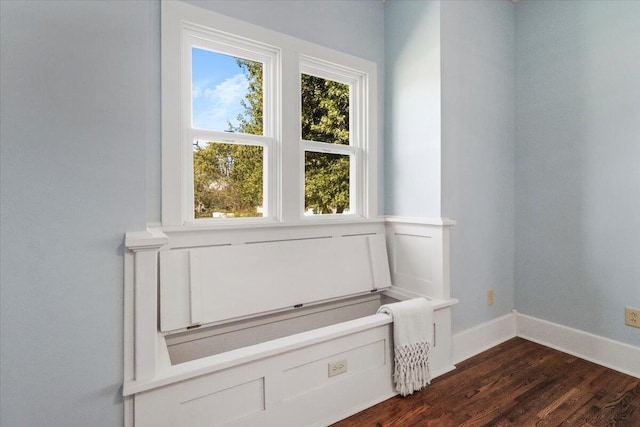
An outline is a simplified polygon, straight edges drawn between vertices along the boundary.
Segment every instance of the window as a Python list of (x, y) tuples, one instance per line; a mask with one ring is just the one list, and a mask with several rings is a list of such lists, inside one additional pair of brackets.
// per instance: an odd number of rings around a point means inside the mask
[(276, 217), (272, 207), (276, 202), (275, 189), (277, 160), (274, 147), (277, 143), (275, 134), (276, 124), (275, 92), (277, 94), (276, 66), (278, 59), (278, 50), (260, 44), (236, 38), (221, 32), (203, 29), (193, 24), (181, 23), (181, 51), (179, 88), (181, 113), (180, 118), (174, 116), (175, 128), (172, 139), (166, 142), (180, 152), (181, 163), (179, 167), (183, 194), (178, 204), (181, 208), (181, 224), (213, 219)]
[[(187, 42), (191, 51), (190, 72), (190, 111), (190, 137), (192, 141), (193, 197), (193, 211), (194, 219), (268, 216), (268, 200), (269, 188), (265, 185), (268, 181), (265, 177), (269, 160), (264, 158), (273, 139), (259, 137), (271, 136), (268, 125), (265, 133), (265, 124), (270, 122), (271, 110), (264, 111), (265, 92), (263, 81), (271, 79), (269, 65), (272, 60), (269, 56), (262, 58), (253, 51), (240, 52), (240, 57), (220, 53), (232, 51), (227, 47), (198, 38), (187, 37)], [(262, 61), (247, 59), (247, 57), (258, 58)]]
[(307, 221), (368, 218), (376, 214), (376, 177), (375, 64), (246, 23), (178, 2), (162, 2), (162, 105), (163, 109), (162, 220), (164, 226), (205, 225), (282, 222), (293, 223)]
[(301, 140), (304, 151), (304, 206), (306, 215), (348, 214), (362, 212), (359, 184), (362, 165), (361, 158), (363, 154), (362, 125), (363, 110), (362, 99), (364, 76), (347, 69), (311, 58), (302, 57), (300, 64), (301, 124)]

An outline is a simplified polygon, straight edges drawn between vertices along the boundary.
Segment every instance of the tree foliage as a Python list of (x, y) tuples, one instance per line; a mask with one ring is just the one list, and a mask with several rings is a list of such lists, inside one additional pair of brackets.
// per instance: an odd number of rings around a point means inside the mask
[(212, 217), (215, 211), (230, 215), (244, 217), (258, 216), (257, 207), (262, 205), (263, 181), (263, 147), (218, 143), (210, 143), (203, 147), (196, 143), (194, 154), (194, 192), (195, 218)]
[[(345, 145), (349, 145), (349, 89), (348, 85), (314, 76), (303, 74), (301, 80), (301, 96), (302, 100), (301, 111), (302, 138), (306, 140)], [(349, 208), (349, 156), (314, 152), (307, 152), (305, 156), (305, 207), (313, 209), (315, 214), (336, 212), (340, 213)]]
[[(213, 142), (204, 144), (195, 143), (193, 155), (194, 161), (194, 212), (196, 218), (212, 217), (218, 211), (226, 216), (247, 217), (261, 216), (257, 209), (263, 204), (263, 147)], [(256, 62), (238, 59), (238, 66), (242, 68), (248, 81), (248, 91), (242, 103), (245, 111), (237, 117), (239, 125), (235, 127), (229, 122), (227, 131), (259, 135), (263, 135), (263, 123), (262, 64)]]
[[(263, 148), (253, 146), (210, 142), (194, 144), (194, 197), (196, 218), (210, 217), (216, 212), (237, 216), (261, 216), (257, 209), (263, 204)], [(301, 79), (302, 109), (301, 119), (302, 139), (334, 144), (349, 144), (349, 89), (348, 85), (313, 76), (303, 74)], [(340, 213), (349, 208), (349, 156), (307, 151), (305, 155), (305, 209), (313, 209), (315, 213)], [(262, 64), (247, 60), (237, 59), (238, 66), (242, 68), (247, 79), (248, 91), (242, 103), (244, 110), (238, 117), (238, 125), (234, 127), (230, 122), (227, 131), (263, 135), (263, 84)]]

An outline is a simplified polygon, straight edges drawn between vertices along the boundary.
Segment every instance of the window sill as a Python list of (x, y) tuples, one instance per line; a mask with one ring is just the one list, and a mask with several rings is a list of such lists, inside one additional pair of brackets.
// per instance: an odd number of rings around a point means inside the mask
[(246, 230), (277, 229), (297, 228), (320, 227), (329, 227), (333, 225), (352, 225), (377, 224), (386, 222), (383, 216), (372, 218), (365, 218), (354, 215), (339, 217), (332, 215), (327, 215), (322, 217), (306, 217), (294, 222), (291, 221), (285, 222), (279, 220), (267, 219), (248, 221), (241, 221), (233, 220), (227, 221), (221, 220), (220, 224), (212, 221), (204, 221), (201, 223), (191, 223), (180, 226), (163, 226), (156, 224), (149, 224), (149, 227), (164, 232), (174, 233), (189, 232), (227, 230)]

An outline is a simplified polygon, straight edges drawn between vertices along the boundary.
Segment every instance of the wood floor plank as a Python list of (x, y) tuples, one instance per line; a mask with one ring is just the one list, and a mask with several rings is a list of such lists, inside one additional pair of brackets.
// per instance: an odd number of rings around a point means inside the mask
[(404, 398), (395, 397), (337, 423), (332, 427), (426, 427), (430, 426), (445, 427), (507, 426), (514, 427), (575, 426), (607, 426), (640, 427), (640, 379), (623, 374), (520, 338), (514, 338), (457, 365), (456, 370), (437, 378), (426, 389)]
[(580, 384), (584, 382), (589, 383), (603, 373), (607, 369), (599, 366), (593, 368), (591, 363), (558, 352), (553, 356), (557, 363), (545, 368), (553, 370), (547, 374), (551, 377), (545, 389), (518, 398), (520, 405), (512, 412), (505, 416), (511, 425), (535, 425), (539, 427), (548, 426), (557, 426), (569, 415), (573, 412), (572, 406), (568, 403), (578, 401), (581, 394)]

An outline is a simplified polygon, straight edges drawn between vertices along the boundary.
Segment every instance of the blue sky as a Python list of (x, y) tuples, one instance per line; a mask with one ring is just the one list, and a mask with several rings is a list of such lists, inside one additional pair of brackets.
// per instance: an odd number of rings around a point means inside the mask
[(228, 129), (228, 121), (237, 126), (237, 117), (243, 110), (241, 102), (247, 92), (248, 84), (242, 68), (238, 66), (234, 57), (197, 48), (192, 48), (192, 84), (193, 126), (199, 128), (224, 131)]

